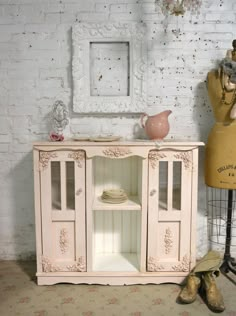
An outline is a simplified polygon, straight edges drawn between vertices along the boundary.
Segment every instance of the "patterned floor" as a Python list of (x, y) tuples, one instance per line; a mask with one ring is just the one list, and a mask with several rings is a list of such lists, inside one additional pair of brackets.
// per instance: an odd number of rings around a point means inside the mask
[[(163, 316), (186, 316), (215, 315), (215, 313), (211, 312), (199, 296), (195, 302), (189, 305), (181, 305), (175, 302), (180, 290), (180, 286), (175, 284), (151, 285), (115, 286), (81, 285), (62, 284), (50, 286), (37, 286), (35, 276), (35, 262), (27, 262), (1, 261), (0, 266), (0, 316), (7, 316), (78, 316)], [(224, 297), (226, 309), (221, 315), (236, 316), (236, 298), (235, 283), (231, 282), (234, 276), (229, 274), (226, 278), (223, 274), (217, 279), (217, 283)]]

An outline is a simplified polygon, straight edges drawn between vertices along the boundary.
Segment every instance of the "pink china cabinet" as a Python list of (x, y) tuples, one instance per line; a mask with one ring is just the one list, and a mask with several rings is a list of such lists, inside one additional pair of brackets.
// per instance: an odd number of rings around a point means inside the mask
[[(201, 142), (175, 142), (133, 141), (127, 142), (119, 141), (111, 142), (68, 141), (64, 142), (34, 142), (34, 177), (37, 261), (37, 280), (39, 285), (47, 285), (65, 282), (77, 284), (81, 283), (108, 284), (113, 285), (159, 283), (170, 282), (181, 283), (195, 265), (196, 239), (196, 225), (198, 173), (198, 152)], [(121, 189), (126, 192), (128, 199), (119, 203), (105, 203), (101, 198), (103, 190)]]

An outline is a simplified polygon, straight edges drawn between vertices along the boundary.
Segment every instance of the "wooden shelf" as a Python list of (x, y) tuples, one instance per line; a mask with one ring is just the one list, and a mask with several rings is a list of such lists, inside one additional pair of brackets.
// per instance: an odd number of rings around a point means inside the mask
[(101, 197), (94, 197), (93, 210), (129, 210), (134, 210), (141, 211), (141, 205), (138, 196), (129, 196), (127, 201), (117, 204), (106, 203), (102, 201)]

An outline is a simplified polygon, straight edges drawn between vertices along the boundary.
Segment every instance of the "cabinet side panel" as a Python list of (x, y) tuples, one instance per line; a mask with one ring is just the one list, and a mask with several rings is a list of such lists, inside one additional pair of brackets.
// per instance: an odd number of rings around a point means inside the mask
[(193, 269), (196, 263), (196, 229), (192, 229), (196, 227), (197, 223), (197, 218), (196, 220), (197, 214), (197, 209), (198, 189), (198, 160), (199, 150), (200, 149), (196, 148), (192, 151), (193, 158), (192, 175), (192, 191), (191, 193), (192, 199), (191, 226), (191, 260), (190, 265), (191, 263), (191, 269)]
[(139, 169), (138, 167), (139, 173), (138, 181), (139, 185), (139, 193), (138, 193), (141, 203), (141, 215), (138, 219), (138, 223), (137, 227), (140, 227), (140, 231), (138, 231), (137, 236), (138, 234), (141, 238), (137, 240), (137, 249), (140, 249), (140, 269), (143, 273), (144, 272), (146, 271), (146, 267), (147, 247), (147, 230), (148, 220), (147, 216), (148, 200), (148, 159), (140, 159), (139, 162)]
[(40, 185), (40, 181), (39, 160), (39, 151), (35, 149), (33, 151), (33, 156), (34, 162), (33, 160), (34, 166), (34, 195), (35, 215), (35, 220), (36, 240), (36, 254), (37, 268), (37, 272), (42, 272), (42, 266), (40, 262), (41, 261), (42, 251), (42, 228), (41, 209), (41, 205), (40, 190), (41, 190)]
[(92, 208), (94, 197), (94, 185), (93, 172), (93, 168), (92, 159), (86, 159), (86, 226), (87, 230), (86, 228), (87, 252), (87, 271), (92, 271), (93, 262), (94, 246), (93, 233), (94, 229), (93, 224), (93, 212)]
[(79, 163), (75, 162), (74, 169), (74, 178), (75, 184), (73, 193), (75, 198), (75, 248), (76, 256), (75, 260), (78, 262), (81, 261), (85, 263), (85, 267), (87, 262), (86, 257), (86, 201), (86, 181), (85, 176), (86, 170), (85, 172), (86, 167), (85, 152), (80, 151), (80, 159)]
[(52, 198), (51, 177), (51, 162), (49, 161), (45, 167), (41, 169), (41, 195), (42, 217), (42, 230), (43, 252), (43, 256), (46, 257), (51, 257), (52, 253), (53, 253), (52, 244), (52, 220), (51, 216), (52, 210)]
[(157, 228), (158, 218), (159, 196), (159, 165), (158, 163), (154, 163), (155, 161), (150, 158), (149, 159), (149, 164), (148, 168), (149, 172), (148, 195), (148, 247), (147, 256), (148, 254), (147, 263), (147, 269), (148, 271), (152, 271), (149, 266), (150, 265), (149, 263), (152, 258), (157, 258), (157, 252), (158, 254), (157, 246), (158, 248), (157, 237)]

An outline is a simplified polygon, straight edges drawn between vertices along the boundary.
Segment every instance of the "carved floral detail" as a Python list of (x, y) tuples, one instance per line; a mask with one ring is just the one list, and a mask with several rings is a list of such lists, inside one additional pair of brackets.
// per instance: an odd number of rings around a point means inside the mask
[(50, 259), (46, 257), (42, 257), (42, 264), (43, 272), (49, 273), (50, 272), (62, 272), (66, 271), (75, 272), (82, 272), (86, 271), (86, 262), (85, 258), (81, 256), (75, 264), (66, 266), (58, 266), (53, 264)]
[(169, 266), (165, 266), (160, 263), (159, 262), (157, 258), (151, 257), (148, 258), (147, 267), (148, 265), (148, 271), (152, 272), (156, 272), (164, 270), (165, 271), (169, 271), (184, 272), (188, 272), (190, 263), (189, 259), (187, 255), (185, 255), (182, 260), (181, 262), (180, 262), (176, 265)]
[(104, 155), (109, 157), (112, 158), (117, 158), (122, 157), (127, 155), (132, 154), (131, 150), (127, 148), (117, 147), (112, 147), (110, 148), (104, 149), (103, 151)]
[(76, 263), (76, 264), (68, 266), (67, 267), (68, 270), (72, 272), (85, 272), (86, 270), (86, 261), (84, 257), (82, 256), (80, 257), (79, 257), (77, 262)]
[(167, 156), (163, 153), (161, 153), (157, 151), (151, 151), (148, 156), (150, 161), (151, 166), (154, 170), (157, 166), (157, 162), (161, 159), (166, 157)]
[(74, 152), (70, 153), (69, 152), (68, 157), (74, 159), (77, 163), (78, 167), (82, 168), (80, 167), (82, 167), (82, 162), (84, 159), (84, 152), (82, 151), (78, 151)]
[(60, 267), (56, 266), (51, 263), (50, 259), (46, 257), (42, 257), (42, 264), (43, 272), (57, 272), (61, 271)]
[(187, 255), (187, 253), (183, 258), (181, 262), (179, 264), (172, 266), (172, 270), (180, 272), (184, 272), (189, 271), (189, 267), (190, 263), (188, 256)]
[(148, 271), (155, 272), (159, 271), (164, 270), (164, 266), (158, 263), (158, 261), (153, 257), (149, 257), (148, 260)]
[(43, 169), (47, 168), (48, 164), (50, 160), (50, 159), (58, 157), (56, 156), (58, 155), (54, 152), (40, 152), (39, 155), (39, 162), (41, 166)]
[(181, 153), (175, 154), (174, 157), (178, 159), (181, 159), (183, 161), (185, 169), (189, 169), (191, 166), (191, 154), (188, 152), (183, 152)]
[(59, 239), (60, 249), (63, 254), (68, 251), (69, 244), (68, 235), (68, 231), (64, 228), (63, 227), (60, 231), (60, 235)]
[(165, 232), (164, 240), (165, 248), (165, 253), (168, 254), (169, 254), (173, 246), (173, 238), (172, 233), (170, 228), (168, 227)]
[(138, 38), (138, 39), (142, 39), (145, 34), (145, 30), (142, 24), (134, 23), (130, 24), (130, 23), (117, 22), (113, 23), (90, 23), (82, 22), (84, 23), (79, 23), (77, 27), (74, 27), (73, 31), (73, 35), (76, 34), (76, 37), (74, 37), (74, 40), (79, 39), (89, 38), (93, 37), (96, 38), (97, 36), (107, 38), (105, 37), (110, 37), (112, 33), (114, 34), (118, 32), (120, 34), (118, 35), (129, 36), (134, 36)]

